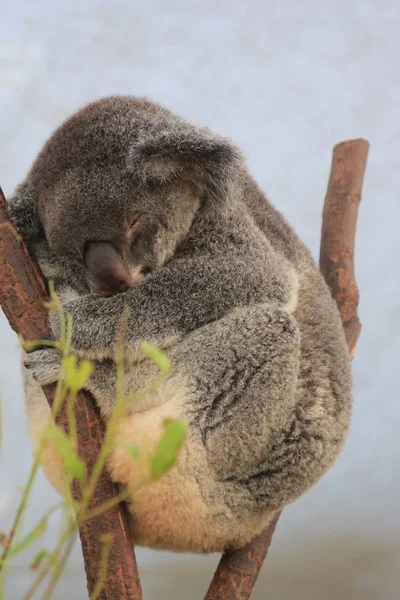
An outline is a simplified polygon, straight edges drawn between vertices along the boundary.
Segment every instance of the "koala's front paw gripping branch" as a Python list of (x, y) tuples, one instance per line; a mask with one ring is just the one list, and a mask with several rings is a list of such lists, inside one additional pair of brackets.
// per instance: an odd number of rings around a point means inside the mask
[[(369, 146), (367, 141), (360, 139), (341, 143), (334, 147), (331, 173), (323, 213), (320, 260), (321, 270), (339, 306), (351, 356), (354, 351), (361, 327), (357, 316), (358, 292), (354, 275), (354, 248), (357, 217)], [(45, 287), (36, 265), (29, 255), (25, 245), (14, 229), (9, 218), (5, 199), (0, 190), (0, 303), (13, 329), (26, 340), (35, 340), (48, 337), (47, 312), (42, 303), (46, 298)], [(106, 534), (111, 534), (113, 541), (112, 550), (109, 554), (103, 588), (96, 597), (100, 600), (140, 600), (142, 596), (133, 547), (129, 536), (124, 504), (120, 504), (97, 517), (83, 522), (80, 527), (80, 534), (90, 597), (96, 589), (101, 570), (103, 546), (101, 539)], [(280, 512), (263, 533), (241, 550), (224, 554), (217, 569), (206, 596), (206, 600), (248, 600), (268, 550)], [(102, 443), (104, 426), (94, 403), (89, 394), (81, 392), (78, 396), (75, 405), (78, 453), (91, 473)], [(103, 469), (88, 508), (113, 500), (118, 491)], [(56, 421), (68, 431), (67, 412), (65, 402)], [(54, 385), (43, 389), (51, 406), (54, 396)], [(72, 487), (75, 500), (80, 500), (80, 490), (77, 484)], [(2, 556), (6, 555), (13, 541), (12, 532)]]
[[(353, 356), (361, 328), (357, 312), (359, 295), (354, 273), (354, 252), (357, 218), (369, 148), (369, 143), (362, 138), (339, 143), (334, 147), (330, 177), (324, 205), (322, 225), (320, 253), (320, 267), (340, 311), (351, 356)], [(223, 555), (208, 591), (205, 600), (247, 600), (251, 594), (271, 542), (280, 513), (277, 513), (274, 519), (262, 533), (243, 549)]]
[[(141, 589), (132, 542), (130, 538), (125, 505), (120, 504), (97, 517), (84, 521), (79, 528), (87, 580), (88, 591), (92, 599), (94, 591), (97, 600), (140, 600), (142, 596)], [(31, 258), (23, 241), (14, 228), (9, 218), (6, 201), (0, 188), (0, 304), (13, 330), (27, 340), (37, 340), (50, 337), (47, 321), (47, 311), (44, 305), (46, 298), (45, 286), (37, 266)], [(77, 426), (77, 447), (79, 455), (86, 465), (87, 472), (90, 477), (102, 444), (104, 432), (104, 425), (94, 402), (89, 393), (79, 392), (74, 405), (75, 418)], [(92, 508), (111, 501), (118, 494), (118, 490), (103, 468), (87, 508)], [(109, 552), (102, 590), (98, 594), (98, 580), (102, 574), (104, 539), (105, 535), (111, 536), (112, 542), (111, 552)], [(57, 423), (68, 432), (68, 421), (65, 400), (57, 417)], [(54, 398), (55, 386), (42, 388), (51, 407)], [(4, 547), (3, 558), (6, 558), (12, 544), (15, 531), (12, 532)], [(72, 488), (74, 499), (79, 502), (81, 498), (80, 488), (75, 480)]]

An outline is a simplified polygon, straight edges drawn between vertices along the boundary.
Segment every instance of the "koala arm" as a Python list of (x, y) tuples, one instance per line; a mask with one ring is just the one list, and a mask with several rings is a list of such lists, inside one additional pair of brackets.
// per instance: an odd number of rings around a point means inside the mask
[(70, 257), (62, 257), (52, 252), (48, 245), (47, 241), (43, 239), (29, 244), (30, 251), (37, 261), (44, 276), (47, 280), (53, 280), (57, 294), (62, 296), (64, 290), (68, 290), (68, 296), (81, 296), (89, 293), (89, 288), (87, 274), (82, 263)]
[[(133, 352), (137, 350), (139, 341), (143, 339), (164, 348), (181, 337), (205, 324), (215, 321), (236, 307), (264, 301), (281, 304), (287, 302), (290, 292), (291, 281), (287, 274), (277, 270), (269, 274), (262, 264), (259, 269), (246, 258), (203, 255), (199, 257), (177, 259), (157, 270), (137, 286), (124, 293), (106, 298), (90, 294), (63, 303), (65, 311), (71, 314), (73, 319), (72, 350), (80, 356), (95, 359), (113, 358), (122, 323), (125, 306), (128, 310), (124, 328), (124, 345), (127, 350)], [(54, 336), (58, 336), (58, 315), (52, 314), (51, 321)]]

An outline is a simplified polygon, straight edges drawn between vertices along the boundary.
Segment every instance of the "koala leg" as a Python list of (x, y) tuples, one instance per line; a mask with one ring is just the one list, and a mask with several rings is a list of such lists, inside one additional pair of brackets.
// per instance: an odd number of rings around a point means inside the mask
[(198, 432), (214, 482), (213, 492), (206, 501), (215, 503), (215, 497), (220, 496), (227, 507), (240, 518), (277, 510), (296, 499), (312, 487), (331, 466), (343, 444), (348, 425), (347, 413), (341, 413), (337, 408), (338, 401), (329, 354), (317, 349), (310, 354), (310, 350), (318, 343), (307, 330), (301, 336), (294, 317), (277, 305), (257, 305), (237, 309), (222, 319), (192, 333), (179, 347), (180, 368), (189, 374), (197, 391), (194, 399), (186, 407), (191, 429)]
[(285, 446), (278, 443), (285, 431), (290, 430), (294, 419), (300, 366), (300, 335), (294, 318), (279, 306), (265, 304), (237, 309), (225, 317), (198, 330), (187, 336), (173, 357), (182, 371), (186, 371), (196, 389), (195, 400), (186, 406), (190, 427), (198, 432), (207, 457), (207, 462), (214, 475), (215, 482), (226, 503), (234, 511), (253, 513), (257, 508), (273, 510), (281, 506), (282, 494), (276, 493), (271, 486), (273, 475), (285, 470)]

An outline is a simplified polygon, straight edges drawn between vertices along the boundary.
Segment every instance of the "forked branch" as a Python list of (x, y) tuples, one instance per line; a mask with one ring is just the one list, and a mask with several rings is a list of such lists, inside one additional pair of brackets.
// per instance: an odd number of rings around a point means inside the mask
[[(354, 272), (354, 253), (356, 226), (369, 147), (369, 143), (361, 138), (340, 143), (334, 147), (330, 177), (324, 205), (320, 253), (320, 267), (340, 311), (349, 348), (350, 355), (353, 356), (361, 328), (357, 312), (359, 295)], [(271, 523), (262, 533), (243, 549), (232, 552), (226, 552), (222, 557), (206, 596), (204, 600), (249, 600), (259, 573), (269, 549), (276, 525), (281, 513), (279, 511)]]

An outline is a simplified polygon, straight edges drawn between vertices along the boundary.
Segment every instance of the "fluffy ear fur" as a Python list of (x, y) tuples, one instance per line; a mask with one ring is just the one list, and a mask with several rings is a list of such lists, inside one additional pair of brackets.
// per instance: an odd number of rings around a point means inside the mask
[(18, 186), (12, 196), (9, 200), (8, 205), (10, 216), (14, 224), (26, 242), (33, 242), (44, 236), (43, 228), (38, 215), (35, 195), (28, 183), (25, 182)]
[(240, 152), (228, 139), (214, 134), (205, 128), (200, 128), (181, 121), (169, 126), (165, 131), (156, 132), (130, 149), (128, 160), (128, 169), (143, 180), (150, 179), (165, 181), (178, 177), (189, 180), (211, 189), (214, 196), (224, 196), (228, 192), (228, 188), (236, 179), (237, 175), (243, 164), (243, 159)]

